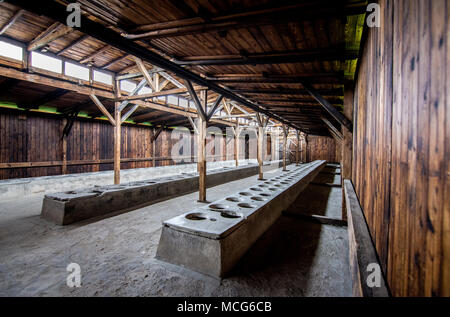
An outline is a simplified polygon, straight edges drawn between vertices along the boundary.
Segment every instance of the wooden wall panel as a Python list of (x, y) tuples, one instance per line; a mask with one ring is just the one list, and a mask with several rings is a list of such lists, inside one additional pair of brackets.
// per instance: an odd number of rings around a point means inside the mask
[[(27, 114), (16, 111), (1, 111), (0, 116), (0, 163), (28, 163), (33, 164), (45, 162), (47, 166), (42, 167), (0, 168), (0, 179), (4, 179), (60, 175), (62, 171), (62, 145), (61, 132), (63, 128), (62, 117), (40, 115), (31, 113)], [(97, 163), (91, 161), (113, 160), (113, 139), (114, 133), (113, 126), (107, 122), (82, 120), (74, 122), (72, 130), (67, 139), (67, 161), (88, 161), (92, 164), (67, 165), (67, 173), (82, 173), (112, 170), (113, 165), (112, 161)], [(151, 139), (153, 133), (151, 128), (124, 125), (121, 130), (122, 136), (121, 157), (124, 161), (120, 164), (122, 169), (153, 167), (153, 160), (137, 161), (132, 161), (132, 159), (152, 158), (154, 154)], [(171, 139), (171, 130), (161, 132), (156, 142), (156, 166), (166, 166), (176, 164), (170, 159), (171, 149), (175, 141)]]
[(450, 7), (450, 0), (381, 0), (382, 17), (381, 28), (370, 28), (355, 88), (353, 168), (352, 178), (393, 296), (437, 296), (450, 294), (450, 276), (449, 267), (450, 247), (448, 242), (449, 222), (449, 196), (444, 194), (450, 183), (449, 160), (450, 135), (448, 125), (450, 110), (448, 95), (449, 85), (449, 38), (450, 34), (448, 18)]
[(330, 163), (340, 162), (340, 153), (337, 152), (338, 148), (334, 139), (330, 137), (315, 136), (307, 135), (307, 162), (311, 162), (315, 160), (325, 160)]

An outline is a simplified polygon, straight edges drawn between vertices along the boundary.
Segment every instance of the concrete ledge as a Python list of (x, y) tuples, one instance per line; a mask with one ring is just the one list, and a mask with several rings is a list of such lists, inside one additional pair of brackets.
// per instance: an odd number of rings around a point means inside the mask
[[(40, 177), (3, 180), (0, 181), (0, 200), (9, 200), (26, 197), (26, 196), (41, 195), (60, 192), (67, 191), (79, 188), (85, 188), (95, 186), (104, 186), (113, 184), (114, 175), (113, 171), (98, 172)], [(164, 166), (147, 168), (129, 169), (121, 171), (121, 181), (124, 183), (138, 181), (167, 176), (178, 175), (181, 173), (192, 173), (197, 171), (197, 164), (184, 164), (182, 165)], [(207, 169), (212, 170), (224, 167), (235, 167), (235, 161), (229, 161), (207, 162)], [(257, 164), (257, 160), (244, 160), (240, 161), (240, 165)], [(274, 161), (273, 164), (280, 164), (281, 161)]]
[(291, 165), (289, 171), (261, 183), (241, 192), (237, 193), (204, 207), (196, 209), (164, 222), (156, 257), (161, 260), (178, 265), (215, 277), (224, 277), (262, 234), (276, 221), (284, 210), (293, 203), (301, 192), (317, 175), (326, 165), (325, 161), (318, 161), (296, 167)]
[[(389, 291), (379, 263), (376, 250), (374, 245), (361, 207), (352, 183), (350, 180), (346, 179), (344, 183), (345, 198), (348, 221), (349, 245), (349, 252), (350, 270), (352, 278), (353, 294), (356, 297), (389, 297)], [(369, 264), (374, 264), (378, 265), (380, 277), (380, 287), (369, 287), (367, 281), (369, 275), (375, 271), (368, 271)]]
[[(189, 193), (198, 190), (199, 182), (199, 178), (196, 172), (189, 173), (180, 173), (174, 176), (138, 181), (118, 185), (100, 186), (45, 195), (43, 203), (41, 216), (59, 225), (66, 225), (118, 211), (136, 209), (144, 206)], [(237, 167), (223, 167), (208, 172), (206, 182), (207, 188), (236, 180), (252, 176), (258, 174), (258, 165), (254, 164)]]

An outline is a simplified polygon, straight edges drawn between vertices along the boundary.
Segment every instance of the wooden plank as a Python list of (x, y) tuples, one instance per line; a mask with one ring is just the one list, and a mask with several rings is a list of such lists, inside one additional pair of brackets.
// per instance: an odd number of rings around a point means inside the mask
[[(353, 133), (346, 129), (342, 129), (341, 166), (341, 181), (343, 182), (344, 179), (351, 179), (352, 175), (352, 163), (353, 137)], [(354, 92), (353, 94), (354, 87), (347, 85), (344, 94), (344, 114), (348, 120), (353, 120)], [(342, 219), (346, 219), (347, 216), (345, 204), (344, 194), (343, 192), (342, 202), (343, 200), (342, 211)]]
[(143, 75), (149, 85), (152, 89), (153, 91), (157, 91), (158, 89), (159, 88), (155, 86), (155, 84), (147, 70), (143, 62), (140, 58), (134, 57), (134, 59), (138, 68)]
[(207, 122), (207, 116), (205, 110), (202, 105), (198, 97), (196, 92), (193, 87), (190, 81), (186, 80), (185, 81), (185, 85), (190, 95), (193, 100), (197, 110), (197, 112), (203, 121)]
[[(348, 227), (349, 237), (349, 245), (350, 265), (353, 288), (353, 295), (357, 297), (389, 297), (389, 291), (378, 260), (376, 251), (370, 235), (364, 215), (358, 200), (351, 181), (346, 179), (344, 182), (344, 188), (347, 210)], [(379, 266), (379, 279), (380, 283), (379, 287), (370, 287), (367, 282), (373, 270), (368, 271), (369, 266), (374, 264)]]
[[(119, 98), (119, 101), (130, 101), (141, 100), (150, 99), (156, 97), (167, 96), (172, 95), (183, 94), (189, 91), (185, 88), (174, 88), (176, 89), (172, 89), (163, 91), (158, 91), (146, 94), (136, 95), (130, 94), (130, 95)], [(197, 88), (194, 90), (201, 90), (201, 88)]]
[(25, 12), (26, 11), (21, 9), (17, 11), (9, 21), (4, 24), (0, 30), (0, 35), (4, 34), (10, 27), (14, 25), (14, 24)]
[(302, 84), (307, 91), (319, 102), (327, 112), (331, 115), (341, 124), (346, 127), (349, 131), (353, 131), (353, 126), (351, 122), (337, 110), (336, 109), (333, 105), (324, 98), (310, 85), (306, 83), (302, 83)]
[[(90, 94), (92, 95), (89, 95), (91, 99), (94, 103), (99, 109), (108, 119), (113, 126), (115, 126), (117, 123), (115, 119), (113, 118), (109, 112), (104, 106), (98, 98), (94, 94)], [(120, 107), (120, 104), (119, 105)]]
[(69, 27), (58, 22), (56, 22), (53, 24), (46, 30), (37, 37), (37, 38), (30, 42), (27, 49), (29, 51), (33, 51), (38, 49), (65, 35), (71, 32), (72, 32), (73, 29)]
[(198, 118), (198, 124), (197, 147), (198, 172), (199, 174), (199, 197), (198, 202), (207, 202), (206, 197), (206, 173), (207, 175), (206, 166), (206, 125), (207, 123), (200, 115)]

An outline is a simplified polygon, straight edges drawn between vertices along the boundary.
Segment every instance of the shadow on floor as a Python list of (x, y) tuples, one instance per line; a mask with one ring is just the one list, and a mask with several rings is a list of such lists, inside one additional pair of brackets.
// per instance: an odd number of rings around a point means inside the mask
[(286, 211), (287, 213), (295, 215), (302, 215), (311, 216), (313, 215), (327, 217), (337, 219), (341, 219), (342, 215), (342, 189), (339, 187), (332, 187), (322, 184), (339, 184), (341, 176), (332, 174), (340, 170), (336, 168), (327, 166), (326, 173), (323, 172), (319, 174), (307, 188), (301, 193), (297, 199)]

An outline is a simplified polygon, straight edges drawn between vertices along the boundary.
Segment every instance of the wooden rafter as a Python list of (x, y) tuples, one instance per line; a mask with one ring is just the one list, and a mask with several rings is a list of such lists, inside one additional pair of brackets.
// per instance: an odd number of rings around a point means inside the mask
[(212, 107), (207, 115), (207, 121), (209, 121), (214, 114), (215, 114), (218, 109), (223, 98), (223, 96), (221, 95), (219, 95), (214, 103)]
[[(250, 54), (246, 56), (235, 55), (217, 56), (193, 56), (180, 60), (176, 61), (177, 64), (182, 65), (202, 66), (223, 65), (251, 65), (274, 64), (294, 63), (303, 62), (334, 61), (340, 61), (357, 59), (359, 55), (357, 50), (350, 50), (323, 48), (325, 49), (306, 50), (290, 52), (266, 53)], [(226, 79), (216, 79), (224, 81)]]
[(1, 27), (0, 31), (0, 35), (4, 34), (10, 27), (14, 25), (15, 22), (22, 16), (25, 11), (26, 10), (20, 10), (16, 12), (12, 18)]
[(98, 98), (93, 94), (91, 94), (90, 97), (94, 103), (99, 109), (108, 119), (113, 126), (116, 126), (116, 121), (106, 108)]
[(79, 38), (71, 43), (67, 46), (58, 52), (57, 53), (58, 56), (63, 54), (71, 49), (84, 41), (90, 37), (86, 35), (84, 35)]
[(65, 35), (71, 32), (72, 32), (73, 29), (65, 25), (58, 22), (56, 22), (53, 24), (35, 39), (29, 43), (28, 47), (28, 51), (33, 51), (38, 49)]
[(140, 58), (134, 57), (134, 59), (138, 68), (143, 75), (149, 85), (153, 90), (153, 91), (157, 91), (157, 86), (156, 88), (153, 80), (147, 70), (143, 62)]
[(96, 58), (96, 57), (101, 55), (103, 54), (111, 48), (108, 44), (100, 49), (95, 51), (95, 52), (88, 56), (80, 60), (79, 63), (84, 64), (89, 62)]
[(107, 69), (116, 64), (117, 63), (121, 62), (129, 58), (130, 56), (127, 54), (124, 55), (113, 60), (105, 64), (106, 65), (101, 66), (102, 69)]
[(330, 4), (328, 1), (325, 6), (321, 1), (317, 1), (313, 4), (309, 4), (299, 3), (286, 6), (271, 7), (261, 10), (242, 12), (221, 16), (211, 17), (208, 22), (201, 20), (187, 19), (176, 21), (172, 21), (171, 24), (166, 24), (142, 26), (139, 30), (147, 32), (139, 34), (123, 34), (123, 36), (129, 39), (152, 39), (177, 36), (198, 34), (208, 32), (224, 32), (232, 29), (241, 28), (278, 23), (286, 23), (292, 21), (298, 21), (329, 17), (336, 17), (364, 13), (366, 8), (362, 2), (352, 6), (342, 6), (342, 3)]
[(349, 120), (340, 112), (329, 102), (318, 93), (313, 87), (306, 83), (303, 83), (303, 85), (309, 92), (323, 107), (328, 113), (332, 116), (341, 124), (346, 127), (349, 131), (353, 132), (353, 125), (351, 121)]
[(342, 134), (329, 120), (324, 117), (321, 117), (321, 119), (325, 124), (332, 134), (340, 140), (344, 139)]
[(190, 81), (186, 80), (185, 81), (185, 85), (197, 109), (197, 111), (201, 117), (206, 123), (207, 119), (207, 115), (204, 108), (201, 103), (196, 92), (193, 87)]

